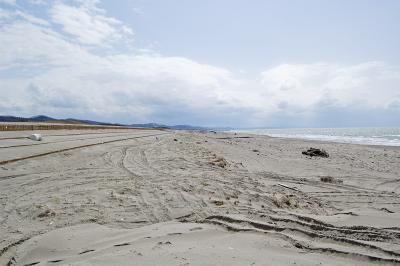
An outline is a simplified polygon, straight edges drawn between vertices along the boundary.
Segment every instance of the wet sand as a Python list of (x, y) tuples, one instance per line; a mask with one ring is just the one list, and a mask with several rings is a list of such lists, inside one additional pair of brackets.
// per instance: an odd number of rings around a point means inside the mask
[[(400, 147), (368, 146), (288, 139), (242, 134), (145, 130), (115, 130), (74, 131), (60, 130), (43, 132), (43, 143), (22, 138), (29, 132), (0, 132), (0, 264), (25, 265), (131, 265), (133, 261), (138, 265), (386, 265), (397, 265), (400, 261)], [(311, 158), (300, 153), (310, 147), (323, 148), (330, 154), (329, 158)]]

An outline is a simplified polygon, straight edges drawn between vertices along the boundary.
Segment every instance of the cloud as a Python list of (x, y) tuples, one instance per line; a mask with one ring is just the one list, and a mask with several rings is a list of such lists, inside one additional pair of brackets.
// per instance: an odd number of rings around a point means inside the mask
[(24, 12), (18, 11), (17, 12), (16, 10), (15, 15), (20, 17), (29, 22), (33, 24), (37, 24), (45, 26), (49, 26), (51, 24), (47, 22), (48, 21), (36, 17)]
[(0, 22), (5, 23), (9, 23), (9, 22), (14, 20), (19, 19), (29, 22), (33, 24), (38, 24), (43, 26), (47, 26), (51, 25), (45, 20), (39, 18), (22, 11), (18, 10), (13, 11), (2, 9), (0, 9)]
[[(166, 56), (150, 51), (144, 54), (122, 51), (115, 52), (112, 48), (113, 43), (119, 44), (123, 38), (121, 34), (126, 25), (114, 18), (107, 17), (104, 10), (98, 8), (98, 1), (75, 1), (77, 5), (68, 5), (59, 1), (50, 7), (51, 21), (36, 17), (22, 10), (4, 12), (5, 22), (0, 25), (0, 94), (0, 114), (28, 115), (45, 114), (57, 117), (73, 117), (106, 120), (117, 122), (159, 122), (173, 124), (187, 123), (205, 125), (256, 126), (328, 126), (366, 124), (399, 124), (400, 110), (400, 68), (383, 62), (367, 62), (350, 65), (326, 63), (302, 64), (281, 64), (261, 71), (253, 77), (249, 74), (235, 73), (227, 69), (197, 62), (183, 57)], [(102, 53), (94, 51), (93, 46), (102, 46), (105, 42), (112, 47), (102, 47)], [(62, 29), (53, 26), (52, 22), (62, 25)]]
[(143, 9), (144, 8), (138, 7), (133, 7), (132, 10), (135, 14), (142, 15), (145, 13)]
[(5, 20), (12, 18), (12, 13), (6, 10), (0, 8), (0, 21)]
[(375, 108), (387, 108), (390, 103), (399, 99), (400, 95), (399, 87), (400, 81), (400, 68), (398, 67), (387, 65), (381, 62), (368, 62), (354, 65), (343, 65), (323, 63), (310, 64), (306, 65), (292, 64), (283, 64), (265, 71), (261, 72), (261, 83), (265, 89), (264, 94), (271, 104), (278, 104), (285, 102), (283, 109), (291, 108), (294, 110), (312, 111), (322, 105), (329, 105), (339, 107), (357, 106)]
[(77, 1), (81, 4), (78, 6), (73, 6), (61, 3), (54, 4), (50, 11), (51, 17), (53, 22), (62, 26), (63, 31), (75, 37), (80, 43), (90, 45), (99, 45), (101, 46), (133, 34), (133, 30), (129, 27), (125, 25), (120, 21), (114, 18), (106, 16), (106, 11), (97, 7), (98, 1)]
[(16, 0), (0, 0), (0, 4), (3, 3), (4, 4), (11, 5), (15, 6), (16, 4)]
[(42, 5), (46, 4), (46, 0), (29, 0), (29, 4), (30, 3), (34, 5)]
[[(0, 34), (5, 41), (0, 44), (0, 51), (6, 55), (0, 59), (0, 70), (11, 72), (18, 69), (18, 77), (1, 79), (1, 88), (8, 92), (8, 106), (23, 107), (26, 113), (56, 113), (54, 103), (65, 97), (68, 90), (70, 99), (80, 99), (79, 106), (74, 105), (76, 113), (109, 118), (119, 116), (130, 117), (131, 121), (136, 120), (147, 121), (151, 119), (157, 119), (154, 114), (162, 112), (163, 107), (178, 113), (182, 109), (191, 109), (193, 113), (200, 112), (206, 108), (216, 108), (225, 104), (227, 99), (224, 90), (230, 86), (236, 86), (235, 81), (230, 72), (224, 69), (208, 65), (198, 63), (188, 59), (179, 57), (167, 57), (155, 54), (140, 55), (130, 54), (100, 56), (93, 53), (72, 42), (67, 41), (57, 32), (41, 25), (37, 25), (24, 21), (16, 21), (0, 29)], [(59, 113), (63, 112), (66, 104), (60, 104)], [(20, 70), (26, 68), (26, 73)], [(15, 109), (20, 112), (20, 107)]]

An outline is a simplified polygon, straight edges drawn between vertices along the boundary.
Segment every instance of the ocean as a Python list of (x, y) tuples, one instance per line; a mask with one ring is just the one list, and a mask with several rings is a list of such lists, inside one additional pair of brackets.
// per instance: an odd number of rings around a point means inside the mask
[(263, 135), (267, 135), (272, 137), (293, 138), (328, 141), (343, 143), (348, 143), (370, 145), (400, 146), (400, 127), (393, 127), (389, 128), (379, 127), (372, 127), (368, 128), (293, 128), (271, 129), (260, 128), (258, 129), (232, 130), (233, 132), (248, 133)]

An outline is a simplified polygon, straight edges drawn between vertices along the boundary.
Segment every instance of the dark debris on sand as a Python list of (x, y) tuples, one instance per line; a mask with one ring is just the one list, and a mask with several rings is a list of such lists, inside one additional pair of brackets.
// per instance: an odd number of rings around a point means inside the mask
[(320, 157), (328, 158), (329, 156), (329, 155), (325, 150), (321, 149), (314, 148), (310, 148), (306, 151), (302, 151), (302, 154), (305, 155), (313, 157), (315, 156)]

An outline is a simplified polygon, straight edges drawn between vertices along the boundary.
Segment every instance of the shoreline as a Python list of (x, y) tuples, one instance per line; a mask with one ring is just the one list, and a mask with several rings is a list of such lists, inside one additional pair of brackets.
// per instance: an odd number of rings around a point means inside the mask
[[(13, 265), (62, 260), (57, 264), (102, 264), (127, 265), (134, 259), (144, 265), (152, 265), (156, 262), (171, 265), (189, 262), (194, 265), (201, 265), (205, 255), (210, 265), (220, 264), (217, 259), (236, 265), (251, 264), (260, 265), (269, 257), (280, 265), (304, 264), (315, 265), (319, 263), (347, 265), (395, 265), (400, 263), (398, 222), (400, 218), (400, 149), (395, 146), (374, 146), (271, 137), (263, 135), (218, 132), (180, 131), (159, 131), (165, 135), (153, 136), (158, 130), (113, 130), (95, 132), (91, 130), (77, 132), (65, 130), (54, 136), (45, 136), (41, 145), (20, 146), (37, 143), (26, 139), (0, 139), (0, 146), (14, 145), (14, 148), (0, 149), (0, 157), (17, 156), (93, 143), (99, 145), (58, 152), (53, 154), (5, 164), (0, 167), (0, 233), (4, 238), (0, 245), (0, 261), (7, 256), (14, 259)], [(330, 154), (329, 158), (308, 157), (300, 153), (311, 146), (324, 149)], [(146, 138), (124, 138), (147, 134)], [(232, 259), (232, 250), (239, 255)], [(212, 245), (218, 253), (210, 252)], [(51, 246), (45, 243), (58, 243)]]
[[(370, 147), (385, 147), (390, 148), (392, 147), (400, 149), (400, 145), (394, 145), (374, 144), (354, 143), (348, 142), (344, 142), (329, 140), (324, 140), (307, 138), (295, 137), (288, 137), (272, 136), (265, 134), (259, 134), (243, 132), (238, 132), (236, 133), (238, 134), (245, 134), (255, 136), (264, 136), (270, 138), (275, 138), (283, 140), (288, 140), (301, 141), (308, 142), (306, 141), (312, 142), (329, 144), (330, 143), (341, 144), (358, 145)], [(234, 132), (228, 132), (223, 132), (229, 134), (233, 134), (237, 132)]]
[(262, 135), (266, 135), (271, 137), (300, 139), (304, 140), (325, 141), (339, 143), (357, 144), (361, 145), (394, 146), (400, 146), (400, 128), (396, 127), (372, 127), (352, 128), (293, 128), (271, 129), (238, 130), (226, 131), (227, 132)]

